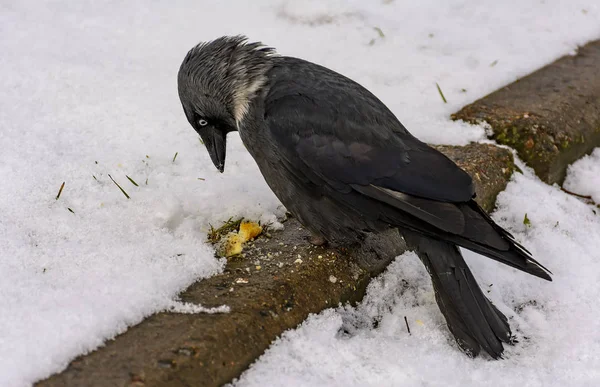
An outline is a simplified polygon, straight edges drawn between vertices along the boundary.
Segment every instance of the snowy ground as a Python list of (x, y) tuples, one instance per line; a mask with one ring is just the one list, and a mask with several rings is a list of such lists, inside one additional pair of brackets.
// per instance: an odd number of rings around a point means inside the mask
[[(282, 210), (237, 138), (232, 135), (225, 174), (218, 174), (185, 119), (176, 93), (176, 73), (186, 51), (199, 41), (239, 32), (278, 48), (282, 54), (300, 56), (336, 69), (364, 84), (389, 105), (411, 131), (428, 142), (460, 144), (483, 139), (483, 128), (448, 121), (448, 115), (467, 103), (600, 36), (600, 7), (595, 0), (497, 1), (365, 1), (216, 1), (128, 2), (20, 0), (0, 2), (0, 306), (0, 385), (25, 386), (64, 368), (73, 357), (93, 349), (146, 316), (173, 305), (176, 294), (198, 278), (215, 274), (223, 267), (204, 243), (206, 228), (232, 216), (271, 219)], [(240, 381), (240, 385), (388, 385), (482, 384), (513, 385), (515, 381), (532, 385), (592, 385), (600, 376), (600, 325), (595, 309), (600, 287), (600, 219), (588, 206), (527, 174), (517, 176), (500, 198), (495, 218), (516, 233), (555, 274), (555, 282), (547, 284), (474, 256), (469, 259), (482, 284), (492, 284), (489, 295), (513, 320), (513, 327), (529, 338), (510, 350), (506, 362), (470, 361), (455, 350), (435, 304), (423, 269), (410, 253), (402, 257), (371, 287), (367, 300), (356, 309), (329, 310), (308, 320), (302, 327), (285, 335)], [(596, 154), (574, 166), (569, 187), (598, 196), (600, 157)], [(403, 293), (393, 284), (403, 277), (411, 284)], [(132, 197), (127, 199), (108, 177), (109, 173)], [(342, 323), (353, 333), (350, 337), (337, 336)], [(376, 330), (363, 327), (375, 317), (381, 320)], [(449, 103), (443, 104), (434, 83), (439, 83)], [(414, 333), (408, 337), (403, 324), (405, 314)], [(528, 229), (522, 223), (525, 212), (532, 221)], [(65, 185), (59, 200), (54, 200), (63, 181)], [(140, 185), (130, 184), (126, 174)]]

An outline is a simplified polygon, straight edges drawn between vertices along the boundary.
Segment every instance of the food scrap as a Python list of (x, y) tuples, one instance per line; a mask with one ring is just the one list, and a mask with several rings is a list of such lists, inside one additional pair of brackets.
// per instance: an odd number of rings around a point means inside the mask
[(246, 242), (255, 238), (262, 233), (263, 229), (257, 222), (242, 221), (237, 232), (233, 231), (227, 234), (221, 241), (219, 251), (220, 255), (227, 257), (230, 257), (241, 254), (243, 250), (243, 244)]
[(241, 222), (238, 235), (242, 238), (244, 242), (255, 238), (262, 233), (263, 229), (257, 222), (251, 222)]

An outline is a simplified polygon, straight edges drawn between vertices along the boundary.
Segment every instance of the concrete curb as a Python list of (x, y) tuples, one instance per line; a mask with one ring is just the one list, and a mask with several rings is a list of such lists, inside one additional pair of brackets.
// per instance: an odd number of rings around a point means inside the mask
[[(207, 307), (227, 305), (232, 309), (229, 314), (186, 314), (160, 313), (150, 317), (94, 352), (76, 359), (64, 371), (38, 383), (37, 386), (215, 386), (224, 384), (237, 377), (268, 348), (272, 341), (286, 330), (297, 326), (310, 314), (342, 303), (359, 301), (363, 296), (371, 275), (354, 264), (352, 259), (333, 249), (313, 246), (307, 242), (309, 234), (295, 219), (285, 222), (285, 230), (273, 232), (271, 238), (259, 238), (245, 252), (245, 258), (229, 260), (224, 273), (198, 282), (181, 294), (182, 301), (200, 304)], [(472, 144), (465, 147), (438, 146), (440, 150), (454, 160), (474, 178), (479, 203), (488, 211), (492, 209), (498, 193), (504, 189), (514, 170), (513, 158), (510, 151), (492, 145)]]
[(542, 180), (550, 184), (563, 182), (568, 165), (600, 146), (600, 41), (594, 41), (580, 48), (576, 55), (563, 57), (535, 72), (469, 105), (452, 115), (452, 119), (475, 123), (487, 122), (493, 130), (489, 137), (500, 143), (516, 149), (519, 157), (531, 167)]

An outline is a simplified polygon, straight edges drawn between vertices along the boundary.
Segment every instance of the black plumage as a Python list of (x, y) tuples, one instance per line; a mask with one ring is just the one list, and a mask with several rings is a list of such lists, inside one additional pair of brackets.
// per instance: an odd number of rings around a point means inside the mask
[(275, 55), (273, 51), (258, 44), (248, 44), (243, 37), (226, 37), (196, 46), (187, 55), (180, 69), (178, 80), (181, 102), (190, 123), (204, 140), (215, 166), (222, 171), (224, 166), (226, 133), (237, 129), (244, 144), (257, 163), (267, 183), (285, 206), (309, 230), (333, 244), (343, 246), (359, 245), (393, 227), (401, 232), (409, 246), (415, 250), (431, 275), (438, 304), (460, 347), (474, 357), (482, 348), (494, 358), (500, 357), (503, 351), (502, 342), (511, 342), (511, 332), (505, 316), (495, 308), (482, 292), (462, 257), (458, 245), (538, 277), (550, 280), (549, 274), (508, 232), (497, 225), (473, 199), (474, 190), (471, 178), (444, 155), (415, 138), (380, 100), (359, 84), (336, 72), (301, 59)]

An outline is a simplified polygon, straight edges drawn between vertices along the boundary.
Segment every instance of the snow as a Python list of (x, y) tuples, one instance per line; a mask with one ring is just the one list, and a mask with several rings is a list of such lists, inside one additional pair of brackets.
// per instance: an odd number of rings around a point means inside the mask
[[(397, 1), (377, 0), (243, 1), (103, 2), (83, 0), (77, 2), (24, 0), (0, 5), (0, 230), (0, 385), (25, 386), (61, 370), (77, 355), (86, 353), (151, 314), (163, 310), (185, 313), (205, 312), (201, 305), (179, 304), (177, 294), (197, 279), (219, 273), (223, 265), (204, 242), (208, 227), (234, 216), (273, 220), (284, 212), (235, 134), (230, 137), (225, 174), (218, 173), (184, 117), (176, 92), (176, 72), (187, 50), (200, 41), (238, 32), (277, 48), (281, 54), (302, 57), (338, 70), (366, 86), (384, 101), (413, 133), (428, 142), (460, 144), (484, 139), (484, 128), (448, 120), (449, 113), (600, 36), (600, 8), (596, 1)], [(594, 307), (598, 292), (598, 221), (589, 206), (528, 176), (517, 176), (500, 199), (495, 218), (515, 232), (555, 274), (555, 282), (549, 285), (476, 257), (468, 257), (482, 283), (494, 283), (490, 295), (529, 339), (510, 349), (507, 361), (467, 360), (454, 349), (433, 299), (424, 271), (410, 254), (404, 255), (372, 285), (368, 299), (356, 309), (329, 310), (308, 320), (300, 329), (288, 332), (242, 379), (239, 385), (266, 384), (396, 384), (476, 383), (493, 380), (496, 385), (518, 380), (532, 385), (589, 382), (597, 377), (599, 330)], [(575, 164), (571, 173), (583, 195), (600, 185), (595, 177), (581, 177), (586, 169), (599, 168), (597, 158)], [(377, 330), (363, 327), (374, 316), (382, 316)], [(342, 321), (352, 333), (349, 337), (337, 337)], [(538, 302), (516, 313), (513, 308), (534, 298)], [(110, 179), (108, 173), (131, 195), (128, 200)], [(402, 316), (408, 317), (413, 335), (407, 336)], [(393, 284), (403, 278), (410, 283), (405, 291)], [(532, 224), (525, 230), (521, 221), (526, 211)], [(438, 83), (449, 103), (443, 103), (434, 84)], [(55, 199), (62, 181), (66, 183), (59, 199)], [(227, 312), (225, 307), (207, 312)]]
[(595, 203), (600, 203), (600, 184), (595, 183), (600, 175), (600, 148), (596, 148), (590, 155), (585, 156), (571, 165), (569, 168), (567, 177), (565, 181), (564, 186), (566, 189), (579, 195), (590, 196)]

